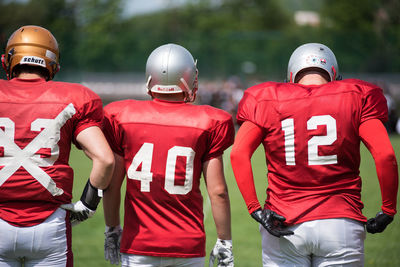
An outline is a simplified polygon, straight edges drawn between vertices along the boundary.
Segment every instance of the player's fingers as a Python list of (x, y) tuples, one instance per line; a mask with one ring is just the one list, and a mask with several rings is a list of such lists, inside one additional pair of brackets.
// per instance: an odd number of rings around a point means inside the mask
[(209, 263), (209, 267), (213, 267), (214, 265), (215, 259), (215, 255), (214, 257), (213, 250), (210, 255)]
[(366, 228), (367, 232), (372, 233), (376, 233), (376, 226), (377, 226), (375, 218), (372, 218), (368, 220), (366, 224)]
[(267, 227), (266, 230), (272, 235), (279, 238), (280, 236), (280, 235), (279, 231), (273, 228), (269, 227)]
[(110, 258), (109, 254), (108, 249), (105, 249), (104, 254), (105, 260), (108, 261), (110, 260)]
[(119, 262), (119, 260), (117, 252), (114, 248), (112, 251), (112, 254), (113, 264), (118, 264)]
[(368, 224), (367, 223), (366, 229), (368, 230), (366, 231), (373, 234), (378, 232), (377, 230), (377, 226), (375, 222), (373, 222)]
[(83, 221), (89, 218), (89, 212), (87, 211), (82, 211), (80, 214), (80, 218), (78, 218), (82, 221)]
[(281, 222), (283, 222), (287, 219), (286, 218), (282, 216), (275, 213), (273, 213), (273, 220), (277, 220)]
[(74, 204), (72, 203), (68, 203), (70, 204), (64, 204), (60, 205), (60, 207), (66, 210), (74, 211)]
[(114, 265), (115, 264), (116, 264), (115, 258), (112, 254), (110, 257), (110, 263)]
[(293, 235), (294, 233), (293, 231), (284, 229), (280, 229), (271, 227), (268, 227), (267, 230), (269, 233), (279, 238), (279, 237), (289, 235)]
[(72, 227), (76, 226), (81, 223), (81, 221), (74, 219), (72, 220), (71, 221), (71, 225)]
[(294, 232), (289, 230), (280, 230), (279, 232), (281, 236), (292, 235), (294, 234)]

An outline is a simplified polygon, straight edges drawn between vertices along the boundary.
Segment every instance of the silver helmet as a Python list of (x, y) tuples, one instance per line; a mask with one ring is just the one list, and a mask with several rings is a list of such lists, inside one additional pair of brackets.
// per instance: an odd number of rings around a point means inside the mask
[(146, 67), (146, 76), (147, 82), (146, 86), (149, 93), (151, 96), (151, 92), (165, 94), (179, 93), (183, 92), (185, 95), (185, 101), (191, 102), (195, 100), (196, 93), (198, 86), (197, 82), (198, 71), (196, 65), (197, 62), (188, 50), (181, 46), (176, 44), (165, 44), (155, 49), (150, 55), (147, 60)]
[(340, 79), (337, 61), (335, 56), (331, 49), (324, 45), (319, 43), (307, 43), (298, 47), (292, 54), (289, 60), (288, 66), (287, 77), (287, 81), (292, 82), (296, 82), (296, 75), (302, 70), (309, 68), (318, 68), (326, 71), (329, 75), (331, 81)]

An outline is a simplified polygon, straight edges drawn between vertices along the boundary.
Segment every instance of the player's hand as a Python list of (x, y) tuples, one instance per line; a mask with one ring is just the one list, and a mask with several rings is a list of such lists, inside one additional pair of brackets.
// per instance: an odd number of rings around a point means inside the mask
[(110, 261), (111, 264), (115, 264), (118, 265), (121, 260), (120, 249), (120, 243), (121, 239), (122, 231), (121, 227), (119, 225), (114, 227), (110, 227), (106, 226), (105, 231), (104, 255), (106, 261)]
[(95, 214), (95, 210), (92, 210), (86, 206), (85, 205), (82, 201), (79, 201), (75, 203), (64, 204), (59, 207), (63, 208), (63, 209), (71, 211), (70, 216), (71, 225), (74, 226), (87, 219), (91, 217)]
[(377, 213), (375, 218), (368, 219), (366, 226), (367, 232), (374, 234), (375, 233), (380, 233), (384, 231), (387, 226), (388, 225), (393, 221), (393, 217), (384, 213), (381, 211)]
[(218, 261), (218, 267), (233, 267), (234, 265), (234, 258), (232, 248), (232, 240), (225, 240), (217, 239), (217, 241), (215, 245), (210, 254), (209, 267), (210, 267), (214, 266), (214, 262), (216, 258)]
[(279, 237), (287, 235), (293, 235), (294, 233), (295, 232), (285, 229), (286, 226), (282, 223), (286, 220), (286, 218), (280, 215), (279, 215), (273, 211), (266, 209), (263, 210), (259, 209), (250, 214), (252, 215), (251, 216), (258, 222), (272, 235)]

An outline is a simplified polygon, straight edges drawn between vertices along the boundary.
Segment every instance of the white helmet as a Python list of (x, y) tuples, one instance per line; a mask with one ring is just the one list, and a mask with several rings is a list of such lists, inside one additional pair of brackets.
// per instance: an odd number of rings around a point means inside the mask
[(190, 52), (182, 46), (175, 44), (167, 44), (159, 47), (154, 50), (147, 59), (146, 68), (147, 90), (151, 96), (151, 92), (164, 94), (183, 93), (185, 94), (185, 101), (193, 102), (195, 100), (196, 92), (198, 88), (198, 83), (197, 81), (198, 71), (196, 66), (196, 62)]
[(296, 75), (302, 70), (309, 68), (318, 68), (326, 71), (330, 78), (330, 81), (339, 80), (341, 79), (341, 76), (337, 74), (339, 73), (337, 61), (335, 56), (331, 49), (324, 45), (319, 43), (307, 43), (298, 47), (292, 54), (289, 60), (288, 66), (287, 77), (287, 81), (292, 82), (296, 82)]

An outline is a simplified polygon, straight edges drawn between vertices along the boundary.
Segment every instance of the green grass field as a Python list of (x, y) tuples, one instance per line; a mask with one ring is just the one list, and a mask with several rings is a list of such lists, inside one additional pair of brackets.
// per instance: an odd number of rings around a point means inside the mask
[[(229, 161), (229, 149), (225, 154), (225, 171), (230, 194), (232, 215), (232, 228), (235, 263), (236, 267), (261, 267), (261, 241), (257, 223), (249, 215), (235, 181)], [(104, 231), (103, 213), (101, 203), (94, 217), (73, 228), (73, 242), (74, 262), (76, 267), (90, 267), (113, 266), (104, 260), (103, 251)], [(383, 233), (373, 235), (367, 234), (365, 245), (365, 266), (394, 267), (400, 266), (400, 219), (398, 214), (393, 223)], [(375, 166), (372, 158), (368, 151), (362, 146), (361, 178), (363, 176), (363, 186), (362, 193), (365, 206), (364, 213), (367, 217), (373, 217), (380, 210), (381, 200), (379, 185), (376, 177)], [(86, 159), (81, 151), (73, 150), (70, 162), (75, 171), (74, 202), (78, 199), (89, 174), (91, 163)], [(266, 167), (262, 148), (259, 148), (253, 157), (253, 167), (260, 204), (265, 199), (266, 177)], [(207, 255), (216, 241), (216, 231), (209, 206), (205, 196), (205, 221), (207, 237)], [(392, 136), (391, 140), (399, 162), (400, 156), (400, 136)]]

